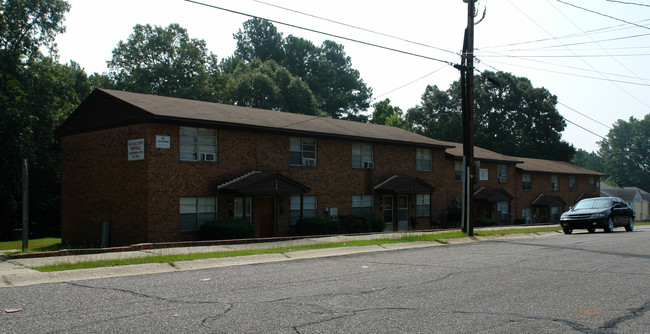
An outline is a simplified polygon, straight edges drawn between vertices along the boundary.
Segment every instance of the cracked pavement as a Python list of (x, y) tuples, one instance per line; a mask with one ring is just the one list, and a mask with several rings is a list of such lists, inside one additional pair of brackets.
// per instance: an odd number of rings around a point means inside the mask
[(134, 332), (253, 333), (561, 333), (650, 333), (650, 227), (642, 226), (632, 233), (625, 232), (563, 235), (516, 239), (512, 238), (437, 247), (424, 247), (382, 252), (372, 252), (288, 261), (155, 274), (35, 285), (0, 289), (0, 308), (21, 307), (21, 312), (0, 314), (1, 332), (42, 333)]

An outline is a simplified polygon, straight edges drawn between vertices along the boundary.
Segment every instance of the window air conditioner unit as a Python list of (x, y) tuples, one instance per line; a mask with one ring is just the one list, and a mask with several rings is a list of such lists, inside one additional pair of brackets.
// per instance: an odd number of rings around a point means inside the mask
[(315, 166), (316, 162), (316, 159), (314, 158), (303, 158), (303, 165), (306, 166)]
[(499, 182), (503, 183), (507, 183), (508, 181), (508, 177), (506, 176), (503, 176), (499, 177)]
[(371, 169), (374, 168), (374, 162), (369, 162), (365, 161), (367, 162), (363, 162), (363, 168), (367, 168)]
[(200, 160), (203, 161), (208, 161), (212, 162), (216, 161), (216, 155), (215, 153), (201, 152), (200, 155)]

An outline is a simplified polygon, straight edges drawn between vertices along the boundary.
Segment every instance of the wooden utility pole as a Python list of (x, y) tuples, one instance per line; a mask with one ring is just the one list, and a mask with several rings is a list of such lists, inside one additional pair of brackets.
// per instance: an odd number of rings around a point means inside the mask
[(28, 159), (25, 158), (23, 161), (22, 172), (22, 190), (23, 194), (22, 213), (22, 250), (23, 252), (28, 249), (29, 231), (28, 205), (29, 191), (28, 181), (29, 177), (28, 164)]
[(475, 0), (462, 0), (468, 3), (468, 23), (465, 32), (465, 38), (463, 50), (463, 63), (464, 67), (461, 71), (461, 85), (464, 91), (463, 98), (463, 110), (462, 114), (463, 122), (463, 154), (465, 163), (464, 168), (465, 181), (463, 215), (464, 219), (463, 226), (464, 230), (469, 236), (473, 236), (474, 218), (472, 213), (473, 207), (473, 197), (475, 178), (474, 153), (474, 118), (473, 114), (474, 98), (474, 67), (473, 63), (474, 27), (475, 8), (474, 4)]

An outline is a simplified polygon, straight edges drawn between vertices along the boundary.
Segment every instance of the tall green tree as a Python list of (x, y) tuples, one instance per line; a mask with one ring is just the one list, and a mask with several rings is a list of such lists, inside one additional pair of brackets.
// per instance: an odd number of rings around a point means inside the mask
[(299, 78), (293, 75), (289, 71), (272, 60), (262, 61), (257, 58), (250, 62), (239, 61), (232, 73), (223, 74), (223, 85), (219, 98), (223, 103), (304, 114), (311, 115), (320, 115), (313, 95), (309, 89), (308, 85)]
[(205, 41), (188, 37), (187, 31), (178, 24), (172, 24), (166, 27), (137, 24), (133, 32), (126, 41), (120, 41), (114, 50), (112, 58), (108, 63), (109, 68), (108, 77), (113, 88), (136, 92), (166, 96), (215, 101), (217, 97), (217, 89), (219, 77), (219, 69), (216, 56), (208, 51)]
[[(462, 142), (462, 122), (460, 110), (460, 101), (452, 97), (451, 93), (440, 90), (437, 86), (426, 86), (424, 93), (421, 98), (421, 104), (408, 110), (405, 117), (410, 129), (415, 132), (436, 139), (457, 142)], [(455, 91), (455, 87), (458, 83), (454, 83), (450, 89), (451, 92)]]
[(401, 108), (390, 104), (391, 100), (387, 98), (372, 105), (374, 109), (370, 123), (377, 124), (392, 126), (403, 128), (408, 128), (402, 112)]
[[(565, 141), (561, 140), (561, 133), (566, 127), (565, 121), (556, 108), (557, 98), (544, 88), (535, 88), (528, 79), (515, 76), (509, 73), (484, 71), (480, 76), (475, 77), (474, 125), (475, 145), (507, 155), (566, 161), (570, 160), (575, 153), (575, 148)], [(461, 112), (461, 91), (459, 82), (454, 82), (446, 92), (442, 92), (436, 87), (428, 87), (423, 95), (421, 104), (409, 110), (406, 116), (414, 130), (431, 137), (444, 140), (461, 141), (462, 129)]]
[(70, 6), (66, 1), (52, 0), (6, 0), (0, 2), (0, 111), (0, 135), (3, 139), (0, 143), (0, 170), (0, 213), (0, 239), (11, 238), (13, 229), (21, 226), (21, 215), (20, 204), (22, 200), (21, 177), (22, 159), (28, 158), (30, 173), (30, 227), (32, 232), (52, 234), (58, 233), (57, 227), (60, 221), (59, 210), (59, 146), (53, 132), (89, 92), (86, 75), (77, 64), (61, 65), (51, 58), (43, 56), (39, 50), (48, 50), (50, 54), (56, 55), (55, 36), (65, 30), (63, 19)]
[(594, 152), (588, 152), (582, 149), (578, 149), (574, 157), (571, 161), (575, 165), (595, 171), (604, 172), (604, 164), (603, 160), (601, 156)]
[[(283, 37), (273, 24), (265, 20), (259, 19), (252, 19), (245, 22), (242, 28), (233, 36), (237, 41), (237, 47), (233, 57), (249, 62), (254, 59), (267, 60), (273, 60), (281, 66), (286, 67), (293, 74), (301, 78), (308, 84), (316, 99), (319, 109), (327, 113), (329, 117), (364, 121), (368, 119), (360, 113), (369, 108), (372, 91), (361, 78), (359, 71), (353, 68), (350, 57), (346, 55), (343, 46), (332, 41), (324, 41), (321, 46), (317, 47), (307, 40), (293, 36)], [(232, 60), (221, 65), (232, 65)]]
[(631, 117), (628, 121), (618, 120), (609, 132), (606, 139), (600, 142), (600, 148), (599, 153), (603, 160), (604, 164), (604, 172), (609, 175), (608, 179), (619, 186), (635, 186), (650, 192), (650, 113), (641, 120)]

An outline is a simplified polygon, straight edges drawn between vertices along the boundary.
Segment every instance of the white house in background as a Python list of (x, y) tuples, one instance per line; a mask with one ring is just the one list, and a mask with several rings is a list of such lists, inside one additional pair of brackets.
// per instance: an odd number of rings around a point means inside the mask
[(650, 220), (650, 193), (636, 187), (623, 187), (621, 188), (613, 187), (601, 182), (600, 187), (601, 196), (612, 196), (621, 198), (631, 206), (635, 213), (635, 221), (643, 221)]

